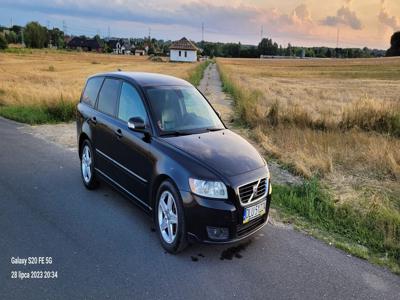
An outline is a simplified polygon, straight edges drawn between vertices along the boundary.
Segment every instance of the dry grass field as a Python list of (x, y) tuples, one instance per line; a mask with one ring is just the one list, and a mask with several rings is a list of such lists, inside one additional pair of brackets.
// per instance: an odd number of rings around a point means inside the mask
[(351, 175), (363, 174), (363, 177), (396, 181), (400, 180), (400, 141), (398, 137), (400, 124), (400, 59), (313, 60), (267, 60), (219, 59), (218, 63), (222, 72), (234, 86), (240, 87), (243, 103), (236, 103), (241, 117), (253, 127), (255, 133), (262, 141), (267, 150), (295, 168), (297, 172), (307, 177), (341, 173)]
[(38, 105), (44, 104), (49, 105), (61, 100), (74, 103), (78, 101), (86, 78), (90, 75), (101, 72), (116, 70), (154, 72), (166, 74), (188, 79), (197, 64), (184, 64), (153, 62), (144, 57), (130, 56), (122, 56), (88, 53), (31, 50), (18, 53), (0, 53), (0, 106), (17, 105), (17, 106)]
[[(390, 248), (397, 260), (398, 270), (400, 265), (400, 59), (381, 58), (377, 59), (327, 60), (322, 59), (308, 60), (217, 59), (217, 63), (220, 70), (225, 90), (231, 94), (235, 100), (238, 120), (246, 123), (251, 129), (252, 134), (268, 155), (275, 157), (297, 173), (307, 178), (318, 178), (331, 194), (336, 207), (349, 209), (347, 215), (357, 212), (361, 224), (356, 230), (362, 231), (369, 227), (381, 230), (377, 234), (381, 240), (380, 246)], [(309, 217), (311, 206), (319, 204), (314, 201), (310, 207), (300, 207), (294, 202), (288, 204)], [(351, 217), (355, 224), (357, 218)], [(321, 212), (313, 211), (320, 216)], [(306, 191), (306, 197), (311, 195)], [(380, 221), (375, 220), (377, 215)]]

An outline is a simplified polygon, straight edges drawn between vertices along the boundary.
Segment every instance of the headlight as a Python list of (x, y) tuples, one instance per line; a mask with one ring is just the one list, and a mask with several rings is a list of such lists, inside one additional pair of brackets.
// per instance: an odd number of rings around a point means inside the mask
[(189, 179), (189, 184), (192, 192), (200, 196), (203, 196), (211, 198), (226, 199), (228, 198), (227, 191), (225, 184), (219, 181), (208, 181), (190, 178)]

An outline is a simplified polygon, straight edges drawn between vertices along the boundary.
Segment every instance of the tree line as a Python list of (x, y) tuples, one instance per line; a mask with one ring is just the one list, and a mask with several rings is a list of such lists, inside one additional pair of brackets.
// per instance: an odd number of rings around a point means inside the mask
[(203, 54), (211, 57), (216, 56), (216, 57), (249, 58), (257, 58), (263, 55), (269, 56), (308, 57), (331, 58), (361, 58), (385, 56), (385, 50), (371, 49), (366, 47), (362, 48), (340, 48), (318, 47), (302, 47), (294, 46), (289, 43), (286, 47), (279, 45), (271, 39), (263, 38), (257, 46), (251, 45), (243, 45), (240, 43), (225, 43), (203, 42), (197, 44), (204, 50)]
[[(375, 49), (363, 48), (341, 48), (319, 47), (302, 47), (294, 46), (289, 43), (286, 47), (279, 45), (270, 38), (263, 38), (258, 45), (244, 45), (240, 43), (227, 43), (202, 41), (197, 43), (198, 47), (202, 50), (201, 54), (210, 57), (257, 58), (262, 55), (271, 56), (286, 56), (330, 58), (361, 58), (387, 56), (400, 56), (400, 32), (395, 32), (391, 38), (391, 46), (387, 51)], [(64, 32), (58, 28), (49, 29), (41, 25), (37, 22), (30, 22), (24, 27), (15, 25), (10, 28), (0, 27), (0, 49), (5, 49), (9, 43), (20, 44), (24, 43), (28, 48), (45, 48), (49, 47), (64, 48), (67, 46), (65, 42)], [(165, 55), (169, 52), (170, 40), (166, 41), (162, 40), (143, 38), (132, 38), (128, 40), (135, 46), (142, 47), (146, 45), (149, 49), (149, 54)], [(113, 50), (108, 47), (106, 42), (97, 35), (93, 38), (97, 39), (102, 46), (104, 52), (110, 52)]]

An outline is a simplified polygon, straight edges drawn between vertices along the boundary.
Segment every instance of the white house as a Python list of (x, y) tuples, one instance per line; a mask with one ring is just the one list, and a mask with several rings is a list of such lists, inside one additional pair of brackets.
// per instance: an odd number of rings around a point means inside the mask
[(187, 62), (196, 62), (197, 60), (197, 54), (198, 48), (190, 41), (184, 37), (181, 40), (173, 42), (170, 47), (170, 61)]
[(114, 54), (128, 54), (128, 55), (135, 51), (134, 46), (130, 44), (129, 40), (125, 39), (112, 39), (114, 40), (109, 40), (108, 43), (109, 47), (112, 49)]

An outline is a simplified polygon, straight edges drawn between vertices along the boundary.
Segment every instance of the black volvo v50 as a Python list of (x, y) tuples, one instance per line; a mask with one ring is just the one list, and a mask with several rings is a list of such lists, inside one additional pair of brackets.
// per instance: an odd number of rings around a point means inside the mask
[(88, 79), (77, 108), (77, 131), (83, 184), (89, 189), (95, 189), (99, 179), (107, 182), (137, 204), (153, 217), (162, 246), (171, 253), (180, 252), (191, 240), (208, 243), (221, 243), (234, 242), (248, 237), (266, 224), (271, 200), (270, 174), (266, 162), (246, 140), (226, 128), (219, 116), (203, 95), (188, 82), (174, 77), (148, 73), (115, 72), (95, 75)]

